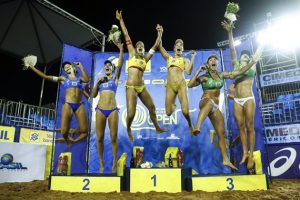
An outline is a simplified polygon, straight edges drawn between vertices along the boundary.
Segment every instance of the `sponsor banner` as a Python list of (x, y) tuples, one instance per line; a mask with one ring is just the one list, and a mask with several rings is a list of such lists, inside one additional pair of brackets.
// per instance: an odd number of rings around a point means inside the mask
[(46, 162), (45, 176), (48, 177), (50, 174), (51, 163), (52, 147), (53, 136), (53, 132), (48, 131), (38, 130), (31, 129), (21, 128), (20, 133), (20, 137), (19, 141), (20, 143), (35, 144), (40, 144), (47, 145)]
[(292, 125), (275, 126), (269, 127), (265, 127), (265, 131), (264, 132), (267, 143), (268, 144), (287, 143), (291, 143), (300, 142), (300, 124), (290, 124)]
[(15, 131), (15, 127), (1, 126), (0, 127), (0, 142), (14, 142)]
[(272, 177), (281, 178), (288, 178), (299, 179), (300, 177), (300, 146), (299, 144), (293, 145), (290, 144), (286, 145), (269, 145), (268, 147), (268, 151), (270, 163), (270, 173)]
[(29, 182), (35, 180), (44, 180), (45, 170), (46, 146), (44, 145), (23, 144), (17, 143), (1, 143), (0, 148), (0, 183), (7, 182)]
[(40, 144), (52, 145), (53, 137), (53, 132), (48, 131), (38, 130), (31, 129), (21, 128), (20, 133), (20, 140), (19, 138), (20, 143)]
[(274, 85), (286, 83), (300, 81), (300, 70), (299, 68), (295, 68), (297, 69), (287, 70), (282, 71), (266, 74), (262, 74), (260, 75), (260, 79), (261, 87), (269, 86)]

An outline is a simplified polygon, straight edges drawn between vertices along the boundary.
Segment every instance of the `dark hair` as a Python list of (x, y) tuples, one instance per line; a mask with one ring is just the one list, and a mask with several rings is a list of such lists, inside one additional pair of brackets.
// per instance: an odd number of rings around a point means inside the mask
[(74, 68), (75, 74), (75, 76), (78, 72), (75, 66), (77, 64), (73, 63), (69, 62), (70, 61), (66, 61), (62, 63), (63, 69), (65, 66), (65, 65), (69, 64), (70, 65)]
[(251, 56), (251, 55), (250, 51), (246, 50), (242, 50), (240, 54), (240, 59), (242, 55), (245, 54), (249, 56), (250, 58)]
[(63, 67), (68, 64), (71, 65), (72, 65), (72, 63), (67, 61), (63, 62), (62, 65)]
[(211, 54), (207, 59), (206, 63), (208, 63), (209, 59), (213, 57), (217, 59), (218, 61), (218, 56), (215, 54)]

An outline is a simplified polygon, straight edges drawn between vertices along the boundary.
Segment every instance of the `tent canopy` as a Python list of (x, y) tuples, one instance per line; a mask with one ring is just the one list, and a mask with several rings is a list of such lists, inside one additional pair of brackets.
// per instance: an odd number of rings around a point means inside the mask
[(80, 47), (86, 47), (94, 43), (99, 43), (104, 51), (105, 35), (101, 32), (46, 0), (0, 0), (0, 49), (5, 52), (12, 54), (18, 57), (23, 57), (28, 54), (37, 55), (39, 64), (48, 65), (55, 62), (60, 58), (62, 51), (63, 43), (68, 43)]

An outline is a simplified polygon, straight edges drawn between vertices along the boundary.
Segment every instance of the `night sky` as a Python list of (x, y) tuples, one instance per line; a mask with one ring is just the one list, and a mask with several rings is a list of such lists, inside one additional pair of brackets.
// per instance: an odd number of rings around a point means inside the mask
[[(49, 0), (54, 4), (101, 31), (107, 34), (112, 24), (119, 24), (115, 17), (115, 10), (122, 10), (124, 20), (130, 35), (133, 42), (140, 40), (144, 41), (146, 48), (146, 52), (152, 46), (156, 37), (156, 32), (155, 28), (157, 23), (161, 24), (164, 28), (163, 39), (163, 45), (168, 50), (172, 50), (175, 39), (180, 38), (184, 40), (184, 46), (186, 50), (193, 49), (210, 49), (217, 48), (217, 42), (222, 41), (227, 39), (227, 34), (222, 28), (220, 23), (224, 18), (224, 14), (228, 1), (222, 0), (159, 0), (140, 1), (132, 0), (99, 0), (97, 1), (85, 0), (76, 1), (72, 0)], [(22, 71), (21, 62), (20, 58), (13, 57), (5, 52), (0, 52), (0, 56), (2, 63), (2, 71), (0, 80), (1, 88), (0, 99), (16, 101), (22, 101), (29, 104), (38, 105), (42, 80), (30, 71)], [(266, 13), (271, 12), (273, 17), (279, 17), (286, 13), (297, 11), (300, 12), (300, 0), (242, 0), (233, 2), (239, 3), (241, 9), (238, 14), (239, 16), (234, 33), (235, 36), (246, 34), (254, 31), (254, 24), (266, 20)], [(47, 104), (56, 100), (57, 83), (46, 82), (45, 87), (44, 96), (42, 104)], [(57, 65), (50, 68), (47, 73), (58, 76), (60, 62)], [(110, 45), (106, 45), (106, 51), (117, 51)], [(101, 49), (94, 46), (87, 49), (100, 51)]]

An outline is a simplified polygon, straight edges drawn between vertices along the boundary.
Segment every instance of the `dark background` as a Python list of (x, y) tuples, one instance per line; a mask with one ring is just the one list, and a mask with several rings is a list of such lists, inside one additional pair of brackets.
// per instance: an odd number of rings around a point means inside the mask
[[(217, 42), (222, 41), (227, 39), (227, 34), (222, 28), (220, 23), (224, 18), (224, 14), (228, 1), (222, 0), (162, 0), (159, 1), (155, 0), (148, 1), (142, 0), (101, 0), (97, 1), (85, 0), (76, 1), (72, 0), (49, 0), (54, 4), (101, 31), (106, 34), (113, 24), (119, 25), (115, 17), (115, 9), (123, 10), (123, 17), (131, 38), (135, 42), (139, 40), (145, 41), (146, 51), (152, 46), (156, 37), (156, 32), (155, 28), (157, 23), (164, 26), (163, 41), (164, 47), (168, 50), (172, 50), (174, 42), (178, 37), (184, 39), (184, 46), (186, 50), (193, 49), (208, 49), (217, 48)], [(22, 101), (29, 104), (38, 105), (42, 80), (31, 71), (23, 71), (20, 58), (12, 57), (4, 52), (0, 52), (1, 65), (2, 65), (0, 82), (1, 88), (0, 99), (16, 101)], [(274, 18), (297, 11), (300, 12), (300, 0), (242, 0), (237, 2), (240, 6), (239, 16), (233, 35), (238, 36), (249, 33), (254, 32), (254, 24), (267, 20), (266, 13), (271, 12)], [(42, 104), (48, 104), (56, 101), (57, 83), (45, 82), (44, 94)], [(60, 61), (47, 68), (47, 74), (55, 75), (59, 75)], [(106, 51), (118, 51), (115, 47), (111, 45), (106, 45)], [(100, 47), (94, 45), (87, 48), (91, 50), (100, 51)]]

